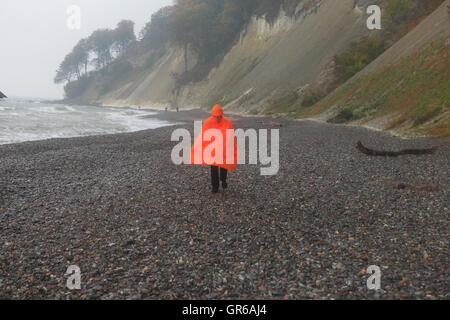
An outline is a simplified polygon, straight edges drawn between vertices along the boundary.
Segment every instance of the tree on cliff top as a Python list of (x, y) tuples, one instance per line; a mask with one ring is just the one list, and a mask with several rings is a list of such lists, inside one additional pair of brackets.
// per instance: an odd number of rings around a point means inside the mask
[(211, 4), (203, 0), (179, 0), (175, 6), (175, 10), (169, 19), (168, 24), (168, 28), (171, 41), (176, 45), (184, 48), (185, 68), (186, 72), (188, 68), (188, 60), (187, 62), (188, 47), (191, 46), (191, 49), (199, 55), (199, 60), (203, 60), (206, 55), (208, 41), (213, 24), (218, 12), (216, 8)]
[(115, 42), (115, 35), (113, 30), (109, 29), (101, 29), (94, 31), (88, 39), (90, 46), (96, 57), (94, 58), (92, 62), (98, 70), (106, 66), (113, 60), (111, 50), (112, 47)]
[(136, 41), (136, 36), (134, 32), (134, 27), (135, 23), (130, 20), (122, 20), (117, 26), (117, 27), (114, 31), (114, 46), (119, 57), (123, 56), (126, 48), (133, 42)]
[(83, 68), (86, 75), (87, 72), (87, 67), (89, 63), (90, 49), (90, 45), (87, 39), (81, 39), (77, 44), (72, 51), (65, 57), (63, 61), (58, 68), (56, 76), (54, 80), (55, 83), (61, 83), (65, 81), (70, 82), (75, 76), (78, 81), (81, 77), (81, 69)]
[(150, 20), (140, 32), (139, 37), (140, 41), (139, 42), (140, 46), (146, 49), (152, 48), (156, 48), (161, 47), (165, 45), (169, 39), (169, 35), (167, 27), (168, 19), (173, 12), (173, 7), (169, 6), (161, 9), (152, 15)]
[(184, 49), (185, 67), (186, 72), (188, 68), (187, 54), (189, 48), (196, 54), (199, 66), (210, 64), (219, 55), (224, 52), (237, 37), (245, 24), (251, 15), (255, 8), (256, 0), (241, 1), (239, 0), (178, 0), (175, 5), (173, 12), (168, 19), (167, 26), (170, 40), (174, 44)]

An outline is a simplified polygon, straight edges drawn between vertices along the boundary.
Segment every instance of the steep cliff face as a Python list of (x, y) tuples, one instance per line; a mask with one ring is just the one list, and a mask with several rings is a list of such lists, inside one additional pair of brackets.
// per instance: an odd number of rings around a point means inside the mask
[(352, 123), (395, 132), (405, 135), (429, 135), (450, 137), (450, 9), (450, 0), (447, 0), (435, 11), (415, 28), (350, 80), (332, 93), (322, 101), (311, 108), (304, 108), (298, 111), (298, 115), (302, 117), (312, 117), (322, 120)]
[[(212, 105), (219, 102), (228, 110), (246, 113), (262, 113), (276, 99), (291, 91), (328, 84), (333, 65), (333, 57), (354, 41), (368, 34), (366, 22), (365, 6), (371, 1), (339, 0), (305, 0), (300, 2), (293, 17), (281, 11), (275, 22), (269, 24), (264, 17), (253, 17), (238, 41), (225, 56), (222, 62), (201, 82), (182, 87), (177, 94), (173, 75), (182, 72), (184, 65), (183, 51), (171, 47), (151, 69), (143, 69), (105, 94), (99, 94), (95, 86), (88, 90), (80, 100), (84, 102), (118, 106), (123, 105), (137, 105), (153, 107), (161, 107), (177, 105), (181, 108), (192, 108)], [(192, 67), (196, 62), (192, 55), (189, 60)]]
[(333, 57), (353, 41), (360, 38), (368, 33), (365, 23), (365, 14), (354, 6), (355, 1), (349, 0), (337, 1), (323, 1), (315, 2), (313, 6), (304, 7), (305, 3), (301, 3), (297, 10), (297, 17), (288, 17), (282, 11), (274, 24), (270, 24), (263, 18), (254, 18), (239, 42), (227, 55), (220, 66), (211, 72), (207, 80), (190, 92), (198, 93), (202, 104), (206, 106), (210, 105), (216, 101), (224, 105), (226, 109), (241, 112), (262, 113), (275, 100), (289, 92), (322, 85), (327, 85), (332, 69)]
[[(138, 56), (130, 59), (134, 66), (134, 72), (105, 92), (93, 84), (77, 102), (118, 106), (137, 105), (155, 108), (176, 107), (181, 109), (207, 107), (220, 103), (228, 111), (254, 114), (290, 112), (298, 117), (311, 117), (332, 122), (361, 124), (377, 128), (395, 130), (402, 133), (415, 133), (450, 136), (449, 124), (450, 88), (449, 72), (450, 0), (446, 0), (438, 9), (410, 31), (401, 39), (355, 76), (312, 107), (304, 107), (297, 97), (293, 105), (289, 101), (290, 94), (296, 97), (317, 89), (327, 92), (334, 87), (335, 56), (347, 50), (352, 43), (367, 36), (383, 37), (383, 31), (370, 31), (366, 24), (368, 16), (366, 9), (368, 5), (389, 3), (384, 0), (302, 0), (294, 11), (287, 14), (282, 9), (277, 18), (269, 22), (263, 17), (254, 16), (242, 32), (239, 39), (225, 55), (223, 59), (202, 81), (178, 87), (175, 78), (185, 70), (184, 50), (168, 47), (163, 55), (149, 67), (145, 67), (146, 56)], [(197, 62), (194, 53), (189, 53), (189, 69), (194, 68)], [(286, 110), (283, 106), (287, 100), (293, 107)], [(434, 10), (435, 6), (421, 18), (425, 17)]]

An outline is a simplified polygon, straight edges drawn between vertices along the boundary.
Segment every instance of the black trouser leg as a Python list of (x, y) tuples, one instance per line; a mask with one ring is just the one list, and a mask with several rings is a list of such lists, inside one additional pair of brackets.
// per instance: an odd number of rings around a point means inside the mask
[[(218, 190), (220, 185), (220, 180), (222, 183), (223, 189), (227, 188), (227, 180), (228, 170), (224, 169), (225, 168), (220, 168), (216, 166), (211, 166), (211, 178), (213, 191)], [(219, 176), (220, 173), (220, 178)]]
[(225, 188), (227, 188), (227, 178), (228, 170), (224, 169), (225, 168), (220, 168), (220, 178), (222, 182), (222, 186)]
[(215, 166), (211, 166), (211, 178), (213, 191), (217, 191), (219, 188), (219, 167)]

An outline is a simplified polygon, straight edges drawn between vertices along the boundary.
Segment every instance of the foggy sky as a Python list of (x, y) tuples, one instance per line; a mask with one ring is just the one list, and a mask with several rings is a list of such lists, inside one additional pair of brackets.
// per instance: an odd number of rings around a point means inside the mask
[[(172, 4), (173, 0), (0, 0), (0, 90), (8, 96), (43, 98), (62, 98), (63, 94), (62, 85), (54, 85), (53, 80), (57, 68), (64, 58), (79, 40), (88, 36), (95, 30), (101, 28), (115, 28), (118, 22), (123, 19), (133, 20), (136, 24), (135, 30), (137, 34), (150, 18), (152, 14), (160, 8)], [(68, 15), (66, 11), (70, 5), (78, 5), (81, 9), (81, 30), (70, 30), (67, 26)]]

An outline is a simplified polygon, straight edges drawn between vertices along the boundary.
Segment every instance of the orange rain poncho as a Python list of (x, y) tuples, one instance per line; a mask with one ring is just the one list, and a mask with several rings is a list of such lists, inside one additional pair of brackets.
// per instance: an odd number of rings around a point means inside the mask
[[(221, 167), (228, 170), (233, 171), (236, 169), (237, 161), (237, 148), (236, 139), (234, 133), (234, 128), (232, 122), (229, 118), (223, 116), (224, 112), (220, 105), (215, 105), (211, 112), (211, 117), (204, 121), (200, 135), (197, 137), (191, 150), (191, 164), (198, 165), (211, 165)], [(221, 145), (223, 149), (222, 156), (220, 153), (216, 155), (217, 148), (215, 146), (220, 147)], [(215, 134), (220, 132), (218, 138), (222, 138), (222, 144), (218, 141), (215, 140), (216, 136)], [(217, 117), (222, 115), (222, 119), (219, 121), (213, 117)]]

